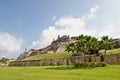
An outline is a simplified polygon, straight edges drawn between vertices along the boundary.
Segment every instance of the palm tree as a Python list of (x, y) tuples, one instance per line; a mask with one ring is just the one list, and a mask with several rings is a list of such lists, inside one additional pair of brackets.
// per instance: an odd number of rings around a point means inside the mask
[[(81, 34), (77, 39), (78, 40), (74, 43), (72, 43), (68, 44), (66, 51), (69, 51), (67, 52), (72, 51), (72, 53), (73, 53), (77, 52), (78, 54), (83, 53), (85, 56), (85, 54), (89, 54), (89, 60), (91, 63), (91, 54), (96, 54), (100, 51), (98, 50), (104, 49), (105, 51), (105, 56), (106, 54), (106, 50), (114, 47), (114, 45), (112, 41), (112, 38), (110, 38), (107, 36), (105, 36), (101, 37), (101, 40), (99, 42), (97, 38), (90, 36), (85, 35), (87, 36), (85, 36)], [(101, 58), (103, 62), (104, 59)]]
[(82, 33), (78, 38), (76, 44), (76, 48), (77, 52), (80, 52), (84, 54), (85, 55), (87, 53), (86, 44), (85, 45), (86, 41), (85, 37)]
[(92, 47), (92, 37), (90, 36), (85, 36), (85, 41), (86, 39), (85, 43), (86, 49), (89, 55), (90, 55), (90, 50)]
[(114, 44), (111, 37), (110, 39), (108, 36), (104, 36), (100, 38), (102, 39), (100, 43), (101, 43), (101, 48), (105, 50), (105, 54), (106, 56), (106, 51), (109, 49), (114, 47)]
[(97, 54), (100, 49), (99, 44), (99, 42), (97, 38), (93, 37), (92, 36), (91, 44), (92, 48), (91, 48), (93, 52), (93, 54)]
[(66, 51), (70, 52), (71, 50), (73, 54), (75, 51), (75, 43), (69, 43), (67, 46)]

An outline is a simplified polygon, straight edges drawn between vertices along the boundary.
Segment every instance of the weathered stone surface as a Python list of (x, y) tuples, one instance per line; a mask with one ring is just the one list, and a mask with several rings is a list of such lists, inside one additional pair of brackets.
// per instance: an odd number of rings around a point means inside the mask
[[(20, 61), (11, 61), (9, 64), (9, 66), (48, 66), (53, 65), (51, 66), (56, 65), (74, 65), (75, 63), (84, 62), (89, 62), (89, 57), (87, 56), (83, 57), (79, 56), (77, 57), (66, 58), (54, 59), (50, 59), (38, 60), (34, 60)], [(113, 55), (109, 55), (105, 56), (105, 62), (109, 64), (120, 64), (120, 54), (115, 54)], [(100, 56), (91, 56), (91, 61), (94, 62), (100, 62)]]
[[(71, 42), (76, 42), (77, 38), (78, 37), (70, 37), (69, 35), (65, 35), (61, 37), (59, 35), (58, 38), (55, 40), (52, 41), (54, 42), (50, 43), (52, 44), (44, 48), (36, 50), (32, 49), (28, 50), (30, 51), (25, 52), (18, 57), (17, 60), (20, 60), (25, 58), (31, 56), (37, 55), (50, 53), (61, 52), (65, 52), (67, 44)], [(113, 41), (115, 44), (115, 48), (120, 48), (120, 39), (113, 39)]]
[[(55, 40), (52, 41), (54, 42), (50, 43), (52, 44), (44, 48), (36, 50), (32, 49), (28, 50), (30, 51), (25, 52), (18, 57), (17, 60), (20, 60), (25, 58), (31, 56), (42, 54), (52, 53), (59, 52), (64, 52), (66, 50), (66, 46), (70, 41), (71, 38), (67, 35), (65, 35), (61, 37), (59, 35), (58, 38)], [(73, 38), (72, 40), (74, 40)]]
[(115, 48), (120, 48), (120, 38), (116, 39), (113, 39), (113, 43), (115, 43)]

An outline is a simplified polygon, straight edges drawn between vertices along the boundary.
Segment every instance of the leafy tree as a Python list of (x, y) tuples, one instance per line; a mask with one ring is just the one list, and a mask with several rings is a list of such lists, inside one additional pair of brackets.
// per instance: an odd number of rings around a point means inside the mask
[(76, 44), (76, 51), (78, 52), (82, 52), (80, 53), (86, 54), (87, 52), (86, 45), (85, 47), (86, 41), (85, 36), (81, 34), (78, 38)]
[(91, 53), (93, 54), (97, 54), (100, 49), (100, 41), (98, 41), (98, 39), (94, 37), (92, 37), (91, 44), (92, 48), (91, 46)]
[(101, 36), (100, 46), (101, 44), (101, 49), (104, 49), (105, 50), (105, 54), (106, 56), (106, 52), (109, 48), (110, 49), (114, 47), (114, 42), (113, 44), (112, 38), (110, 38), (107, 36), (103, 36), (102, 38)]
[(70, 52), (71, 50), (73, 54), (75, 51), (75, 43), (69, 43), (67, 46), (66, 51)]
[(94, 37), (90, 36), (87, 36), (86, 34), (85, 39), (86, 40), (84, 44), (85, 44), (86, 48), (85, 48), (87, 52), (86, 54), (90, 55), (89, 56), (89, 60), (91, 63), (91, 54), (97, 54), (98, 50), (99, 50), (98, 39)]
[(82, 33), (77, 39), (78, 40), (74, 43), (72, 43), (68, 44), (66, 51), (69, 51), (67, 52), (72, 51), (74, 54), (76, 52), (80, 54), (81, 53), (85, 54), (83, 55), (87, 54), (91, 55), (92, 54), (96, 54), (100, 51), (98, 50), (105, 49), (105, 53), (106, 55), (106, 50), (114, 47), (114, 45), (112, 41), (112, 38), (108, 38), (108, 36), (103, 36), (101, 39), (101, 41), (97, 41), (99, 40), (95, 37), (89, 36), (88, 35), (84, 36)]
[(0, 62), (5, 63), (6, 63), (10, 60), (9, 59), (4, 57), (0, 59)]
[(85, 54), (90, 54), (88, 55), (93, 54), (97, 54), (97, 53), (99, 50), (99, 42), (97, 38), (90, 36), (85, 35), (87, 36), (85, 36), (81, 35), (78, 37), (78, 41), (76, 43), (78, 44), (76, 46), (78, 47), (78, 51), (81, 51)]

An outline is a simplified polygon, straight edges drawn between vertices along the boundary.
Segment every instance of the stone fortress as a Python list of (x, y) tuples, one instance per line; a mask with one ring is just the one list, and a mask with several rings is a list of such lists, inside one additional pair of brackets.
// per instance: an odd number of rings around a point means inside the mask
[[(71, 37), (68, 35), (61, 36), (60, 38), (59, 34), (57, 39), (52, 41), (52, 43), (48, 46), (44, 48), (35, 50), (36, 49), (30, 49), (30, 50), (26, 52), (26, 51), (17, 58), (17, 60), (20, 60), (30, 56), (38, 55), (43, 54), (52, 53), (65, 52), (67, 44), (71, 42), (75, 42), (77, 39), (77, 37)], [(115, 48), (120, 48), (120, 38), (116, 39), (113, 39), (113, 41), (115, 44)]]
[(53, 39), (52, 43), (48, 46), (44, 48), (35, 50), (36, 49), (30, 49), (30, 50), (26, 52), (26, 51), (17, 58), (17, 60), (20, 60), (30, 56), (38, 55), (43, 54), (52, 53), (61, 52), (65, 52), (67, 44), (70, 42), (75, 42), (77, 38), (78, 37), (70, 37), (69, 35), (65, 35), (61, 37), (60, 38), (59, 34), (56, 40)]

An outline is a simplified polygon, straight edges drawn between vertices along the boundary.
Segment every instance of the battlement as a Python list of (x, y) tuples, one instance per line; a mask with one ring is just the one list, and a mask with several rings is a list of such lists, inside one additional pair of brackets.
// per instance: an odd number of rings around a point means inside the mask
[(51, 44), (57, 44), (61, 42), (70, 42), (70, 36), (69, 35), (65, 35), (61, 37), (58, 35), (58, 37), (55, 41), (54, 39)]
[[(68, 35), (61, 36), (61, 37), (58, 35), (57, 39), (52, 41), (51, 45), (48, 46), (44, 48), (36, 50), (34, 49), (30, 49), (30, 50), (26, 52), (26, 51), (18, 57), (18, 60), (20, 60), (30, 56), (43, 54), (52, 53), (61, 52), (65, 52), (66, 48), (67, 45), (71, 42), (76, 42), (78, 37), (77, 36), (71, 37)], [(114, 48), (115, 47), (116, 48), (120, 48), (120, 38), (116, 39), (113, 39), (113, 41), (115, 44)]]
[(71, 37), (68, 35), (61, 36), (61, 38), (58, 34), (58, 37), (55, 41), (54, 38), (51, 44), (57, 44), (63, 42), (61, 43), (70, 42), (75, 42), (76, 41), (78, 37), (77, 36)]

